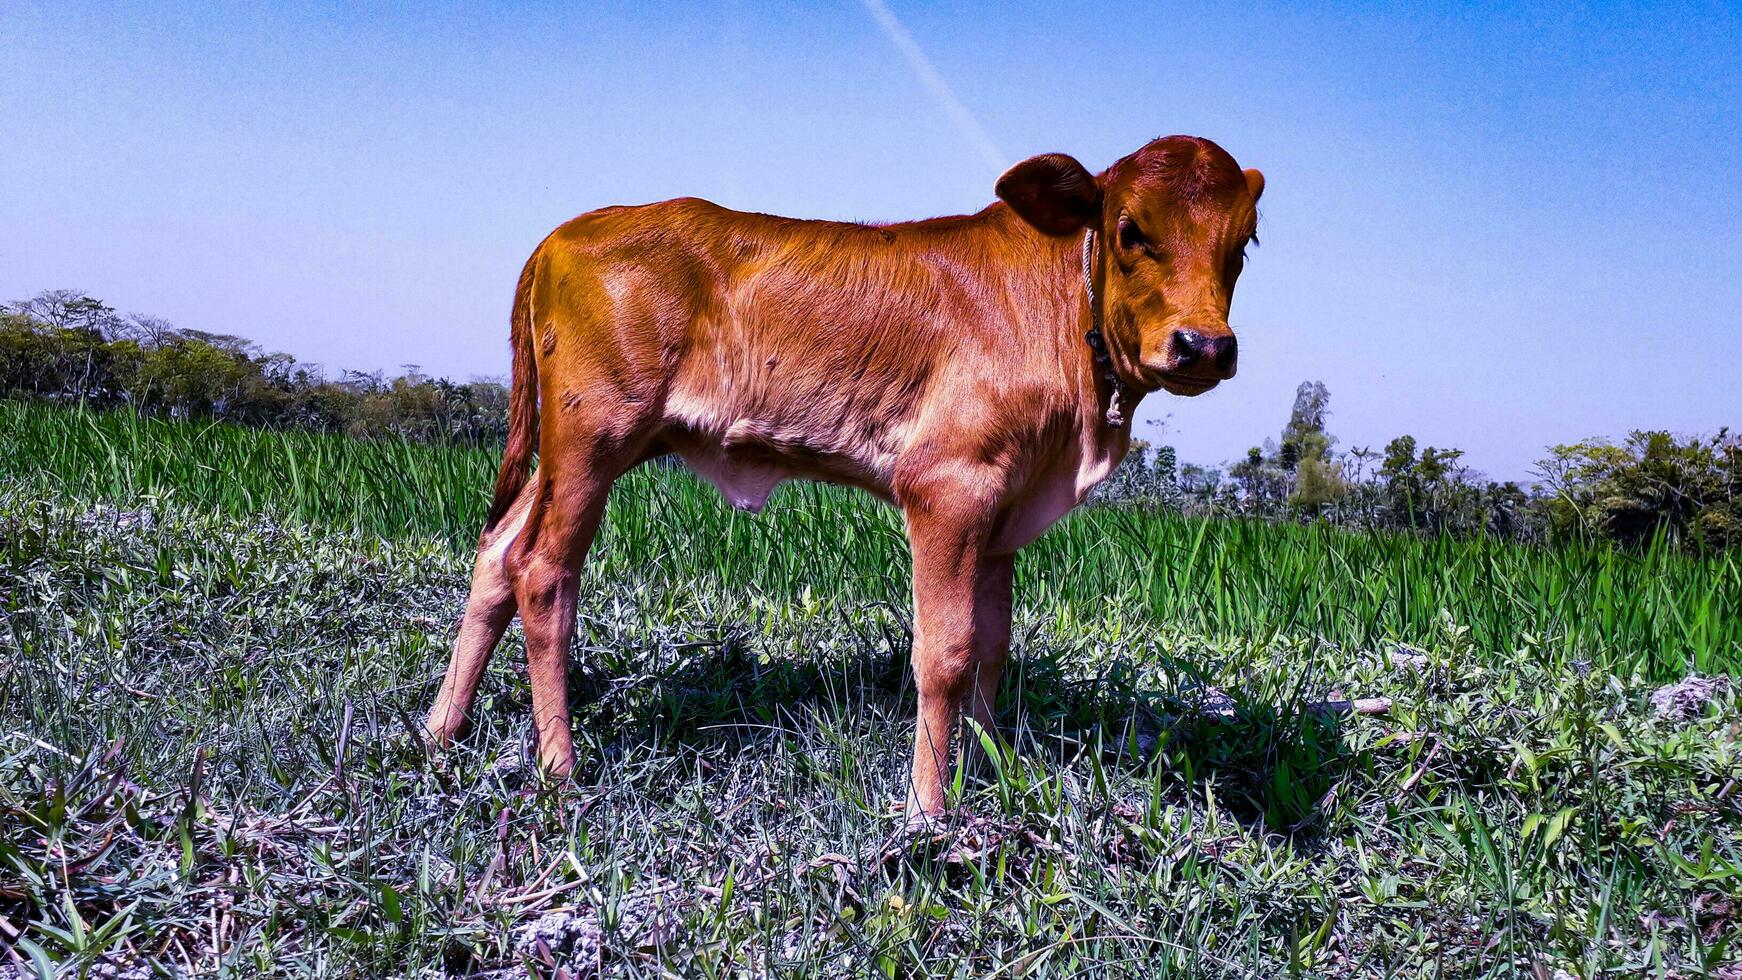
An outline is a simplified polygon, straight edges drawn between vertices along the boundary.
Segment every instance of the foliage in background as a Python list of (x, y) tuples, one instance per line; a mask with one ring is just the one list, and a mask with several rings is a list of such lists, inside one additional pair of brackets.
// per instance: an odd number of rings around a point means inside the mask
[(1200, 514), (1333, 523), (1352, 528), (1503, 538), (1533, 543), (1595, 537), (1639, 548), (1661, 537), (1690, 550), (1721, 550), (1742, 544), (1742, 439), (1722, 429), (1716, 436), (1680, 439), (1664, 431), (1635, 431), (1619, 446), (1597, 439), (1553, 447), (1536, 468), (1542, 482), (1527, 488), (1514, 481), (1493, 481), (1464, 463), (1462, 450), (1419, 446), (1414, 436), (1397, 436), (1379, 453), (1363, 446), (1338, 454), (1328, 427), (1330, 394), (1321, 382), (1302, 382), (1280, 441), (1268, 440), (1225, 469), (1188, 464), (1176, 470), (1170, 448), (1163, 467), (1144, 440), (1134, 440), (1132, 453), (1097, 495), (1104, 502), (1135, 502)]
[(1548, 511), (1557, 528), (1592, 529), (1617, 540), (1635, 543), (1649, 538), (1665, 526), (1681, 538), (1701, 540), (1717, 548), (1742, 544), (1742, 440), (1723, 429), (1715, 437), (1680, 440), (1663, 431), (1635, 431), (1619, 446), (1596, 440), (1555, 446), (1539, 468), (1549, 490)]
[(159, 318), (135, 314), (123, 316), (100, 301), (73, 291), (50, 291), (0, 309), (0, 394), (114, 407), (123, 406), (180, 418), (215, 418), (253, 425), (300, 428), (359, 436), (399, 436), (428, 441), (501, 442), (506, 432), (506, 394), (502, 384), (486, 381), (460, 383), (423, 376), (410, 364), (405, 375), (389, 379), (378, 373), (344, 372), (338, 380), (327, 379), (318, 366), (298, 362), (289, 354), (264, 352), (242, 337), (175, 328)]
[(1268, 440), (1225, 468), (1190, 464), (1177, 468), (1168, 449), (1168, 466), (1158, 466), (1142, 451), (1149, 444), (1136, 439), (1133, 454), (1110, 479), (1098, 499), (1108, 502), (1136, 502), (1174, 508), (1195, 514), (1297, 521), (1321, 521), (1352, 528), (1472, 536), (1492, 536), (1530, 542), (1542, 541), (1551, 525), (1543, 498), (1514, 482), (1493, 482), (1461, 463), (1461, 450), (1428, 447), (1417, 455), (1415, 438), (1407, 435), (1393, 439), (1382, 455), (1362, 446), (1340, 454), (1335, 449), (1337, 438), (1329, 432), (1330, 393), (1322, 381), (1301, 383), (1279, 440)]

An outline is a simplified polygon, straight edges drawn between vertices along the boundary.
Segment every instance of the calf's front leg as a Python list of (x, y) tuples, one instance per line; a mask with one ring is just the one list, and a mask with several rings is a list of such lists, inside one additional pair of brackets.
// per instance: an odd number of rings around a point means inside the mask
[(973, 687), (970, 699), (970, 716), (992, 736), (999, 736), (994, 709), (1010, 647), (1015, 555), (985, 555), (975, 585)]
[(970, 506), (952, 506), (933, 496), (928, 505), (910, 504), (905, 509), (913, 556), (914, 628), (912, 659), (918, 699), (915, 745), (906, 811), (910, 818), (944, 813), (952, 747), (965, 698), (974, 693), (974, 711), (983, 723), (990, 721), (990, 707), (1008, 646), (1010, 589), (1009, 558), (985, 555), (990, 512)]

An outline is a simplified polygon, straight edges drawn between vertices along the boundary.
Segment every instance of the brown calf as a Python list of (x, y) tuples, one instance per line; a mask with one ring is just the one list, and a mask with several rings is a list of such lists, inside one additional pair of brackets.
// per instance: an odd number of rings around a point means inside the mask
[[(534, 251), (520, 278), (513, 309), (510, 434), (473, 574), (471, 596), (446, 676), (426, 723), (431, 738), (445, 744), (465, 722), (485, 662), (516, 611), (523, 620), (542, 767), (565, 776), (574, 763), (566, 695), (567, 655), (576, 615), (577, 575), (615, 479), (646, 459), (675, 452), (740, 508), (759, 509), (779, 481), (798, 476), (858, 486), (902, 508), (912, 548), (915, 625), (912, 657), (920, 706), (907, 812), (934, 814), (944, 809), (950, 747), (963, 703), (987, 729), (1009, 646), (1013, 554), (1082, 500), (1128, 451), (1127, 419), (1146, 392), (1202, 393), (1235, 373), (1236, 350), (1227, 315), (1264, 180), (1210, 141), (1180, 135), (1153, 141), (1096, 177), (1068, 155), (1048, 154), (1018, 163), (997, 181), (998, 202), (973, 215), (885, 225), (809, 221), (737, 212), (696, 199), (596, 210), (559, 227)], [(538, 469), (526, 477), (536, 441)]]

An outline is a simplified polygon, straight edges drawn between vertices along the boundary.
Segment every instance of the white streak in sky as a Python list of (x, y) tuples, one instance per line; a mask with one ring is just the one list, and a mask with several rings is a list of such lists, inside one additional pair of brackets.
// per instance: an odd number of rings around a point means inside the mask
[(1001, 171), (1008, 165), (1008, 161), (970, 111), (960, 100), (898, 18), (882, 0), (861, 0), (863, 6), (908, 62), (920, 81), (931, 93), (965, 138), (991, 166)]

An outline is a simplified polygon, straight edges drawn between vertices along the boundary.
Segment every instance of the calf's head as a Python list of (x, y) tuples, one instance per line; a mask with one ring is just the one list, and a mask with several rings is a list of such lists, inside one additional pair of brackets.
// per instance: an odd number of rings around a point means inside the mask
[(996, 192), (1022, 219), (1048, 235), (1082, 235), (1087, 228), (1095, 231), (1094, 268), (1095, 291), (1109, 352), (1122, 376), (1148, 391), (1160, 387), (1177, 394), (1196, 395), (1235, 375), (1238, 349), (1228, 319), (1235, 283), (1256, 229), (1256, 205), (1265, 184), (1260, 171), (1240, 168), (1226, 151), (1207, 139), (1173, 135), (1152, 142), (1095, 176), (1067, 154), (1046, 154), (1021, 161), (999, 178)]

